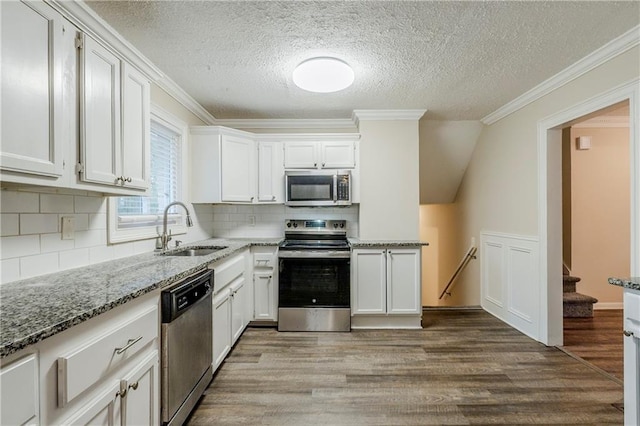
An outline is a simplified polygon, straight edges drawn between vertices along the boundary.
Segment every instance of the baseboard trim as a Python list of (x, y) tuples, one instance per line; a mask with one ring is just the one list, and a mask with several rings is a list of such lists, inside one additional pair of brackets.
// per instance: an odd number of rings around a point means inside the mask
[(482, 307), (478, 305), (472, 305), (468, 306), (423, 306), (422, 308), (423, 312), (426, 311), (444, 311), (467, 310), (482, 310)]

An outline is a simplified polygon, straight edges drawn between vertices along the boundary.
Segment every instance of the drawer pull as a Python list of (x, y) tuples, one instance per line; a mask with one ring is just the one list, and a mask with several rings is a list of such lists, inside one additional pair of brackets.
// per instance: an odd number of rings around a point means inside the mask
[(117, 354), (121, 354), (123, 353), (132, 346), (143, 338), (143, 336), (141, 336), (135, 339), (129, 339), (126, 345), (127, 346), (125, 346), (121, 348), (115, 348), (115, 350)]
[(121, 380), (120, 383), (120, 389), (117, 393), (116, 391), (116, 397), (125, 398), (127, 394), (127, 389), (126, 380)]
[(623, 334), (628, 337), (633, 337), (634, 335), (635, 334), (631, 331), (623, 330)]

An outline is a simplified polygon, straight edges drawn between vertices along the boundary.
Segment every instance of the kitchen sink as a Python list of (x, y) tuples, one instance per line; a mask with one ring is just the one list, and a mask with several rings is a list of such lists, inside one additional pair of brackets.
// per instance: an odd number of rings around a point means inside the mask
[(170, 251), (163, 253), (163, 255), (170, 256), (203, 256), (208, 255), (228, 247), (216, 246), (207, 246), (205, 247), (192, 247)]

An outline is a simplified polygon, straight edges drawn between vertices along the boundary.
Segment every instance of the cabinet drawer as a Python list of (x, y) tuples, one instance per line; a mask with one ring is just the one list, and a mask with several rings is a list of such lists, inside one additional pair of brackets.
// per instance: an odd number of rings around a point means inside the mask
[(270, 253), (254, 253), (254, 268), (275, 268), (275, 256)]
[(245, 259), (244, 255), (239, 255), (218, 266), (214, 265), (214, 294), (226, 287), (230, 283), (245, 272)]
[(159, 316), (157, 306), (153, 306), (115, 328), (58, 358), (57, 364), (58, 370), (58, 405), (62, 407), (95, 383), (120, 366), (126, 360), (134, 356), (150, 342), (158, 337)]
[(633, 293), (629, 291), (625, 291), (624, 296), (624, 330), (627, 332), (633, 333), (633, 336), (640, 339), (640, 293)]
[(38, 384), (37, 361), (35, 354), (32, 354), (15, 362), (3, 368), (0, 373), (0, 380), (1, 404), (2, 408), (0, 418), (0, 424), (7, 425), (37, 424), (38, 410)]

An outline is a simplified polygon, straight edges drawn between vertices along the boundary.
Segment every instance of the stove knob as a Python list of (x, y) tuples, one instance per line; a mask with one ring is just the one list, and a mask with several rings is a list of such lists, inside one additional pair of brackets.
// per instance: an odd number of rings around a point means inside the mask
[(316, 299), (312, 299), (312, 303), (316, 304), (315, 303), (318, 301)]
[(336, 224), (335, 222), (333, 225), (334, 228), (337, 228), (338, 226), (337, 222)]
[(296, 224), (295, 222), (293, 225), (294, 228), (297, 228), (298, 226), (297, 222)]
[(340, 223), (340, 228), (344, 228), (345, 224), (344, 223)]
[(290, 222), (289, 222), (285, 225), (289, 228), (292, 226)]

